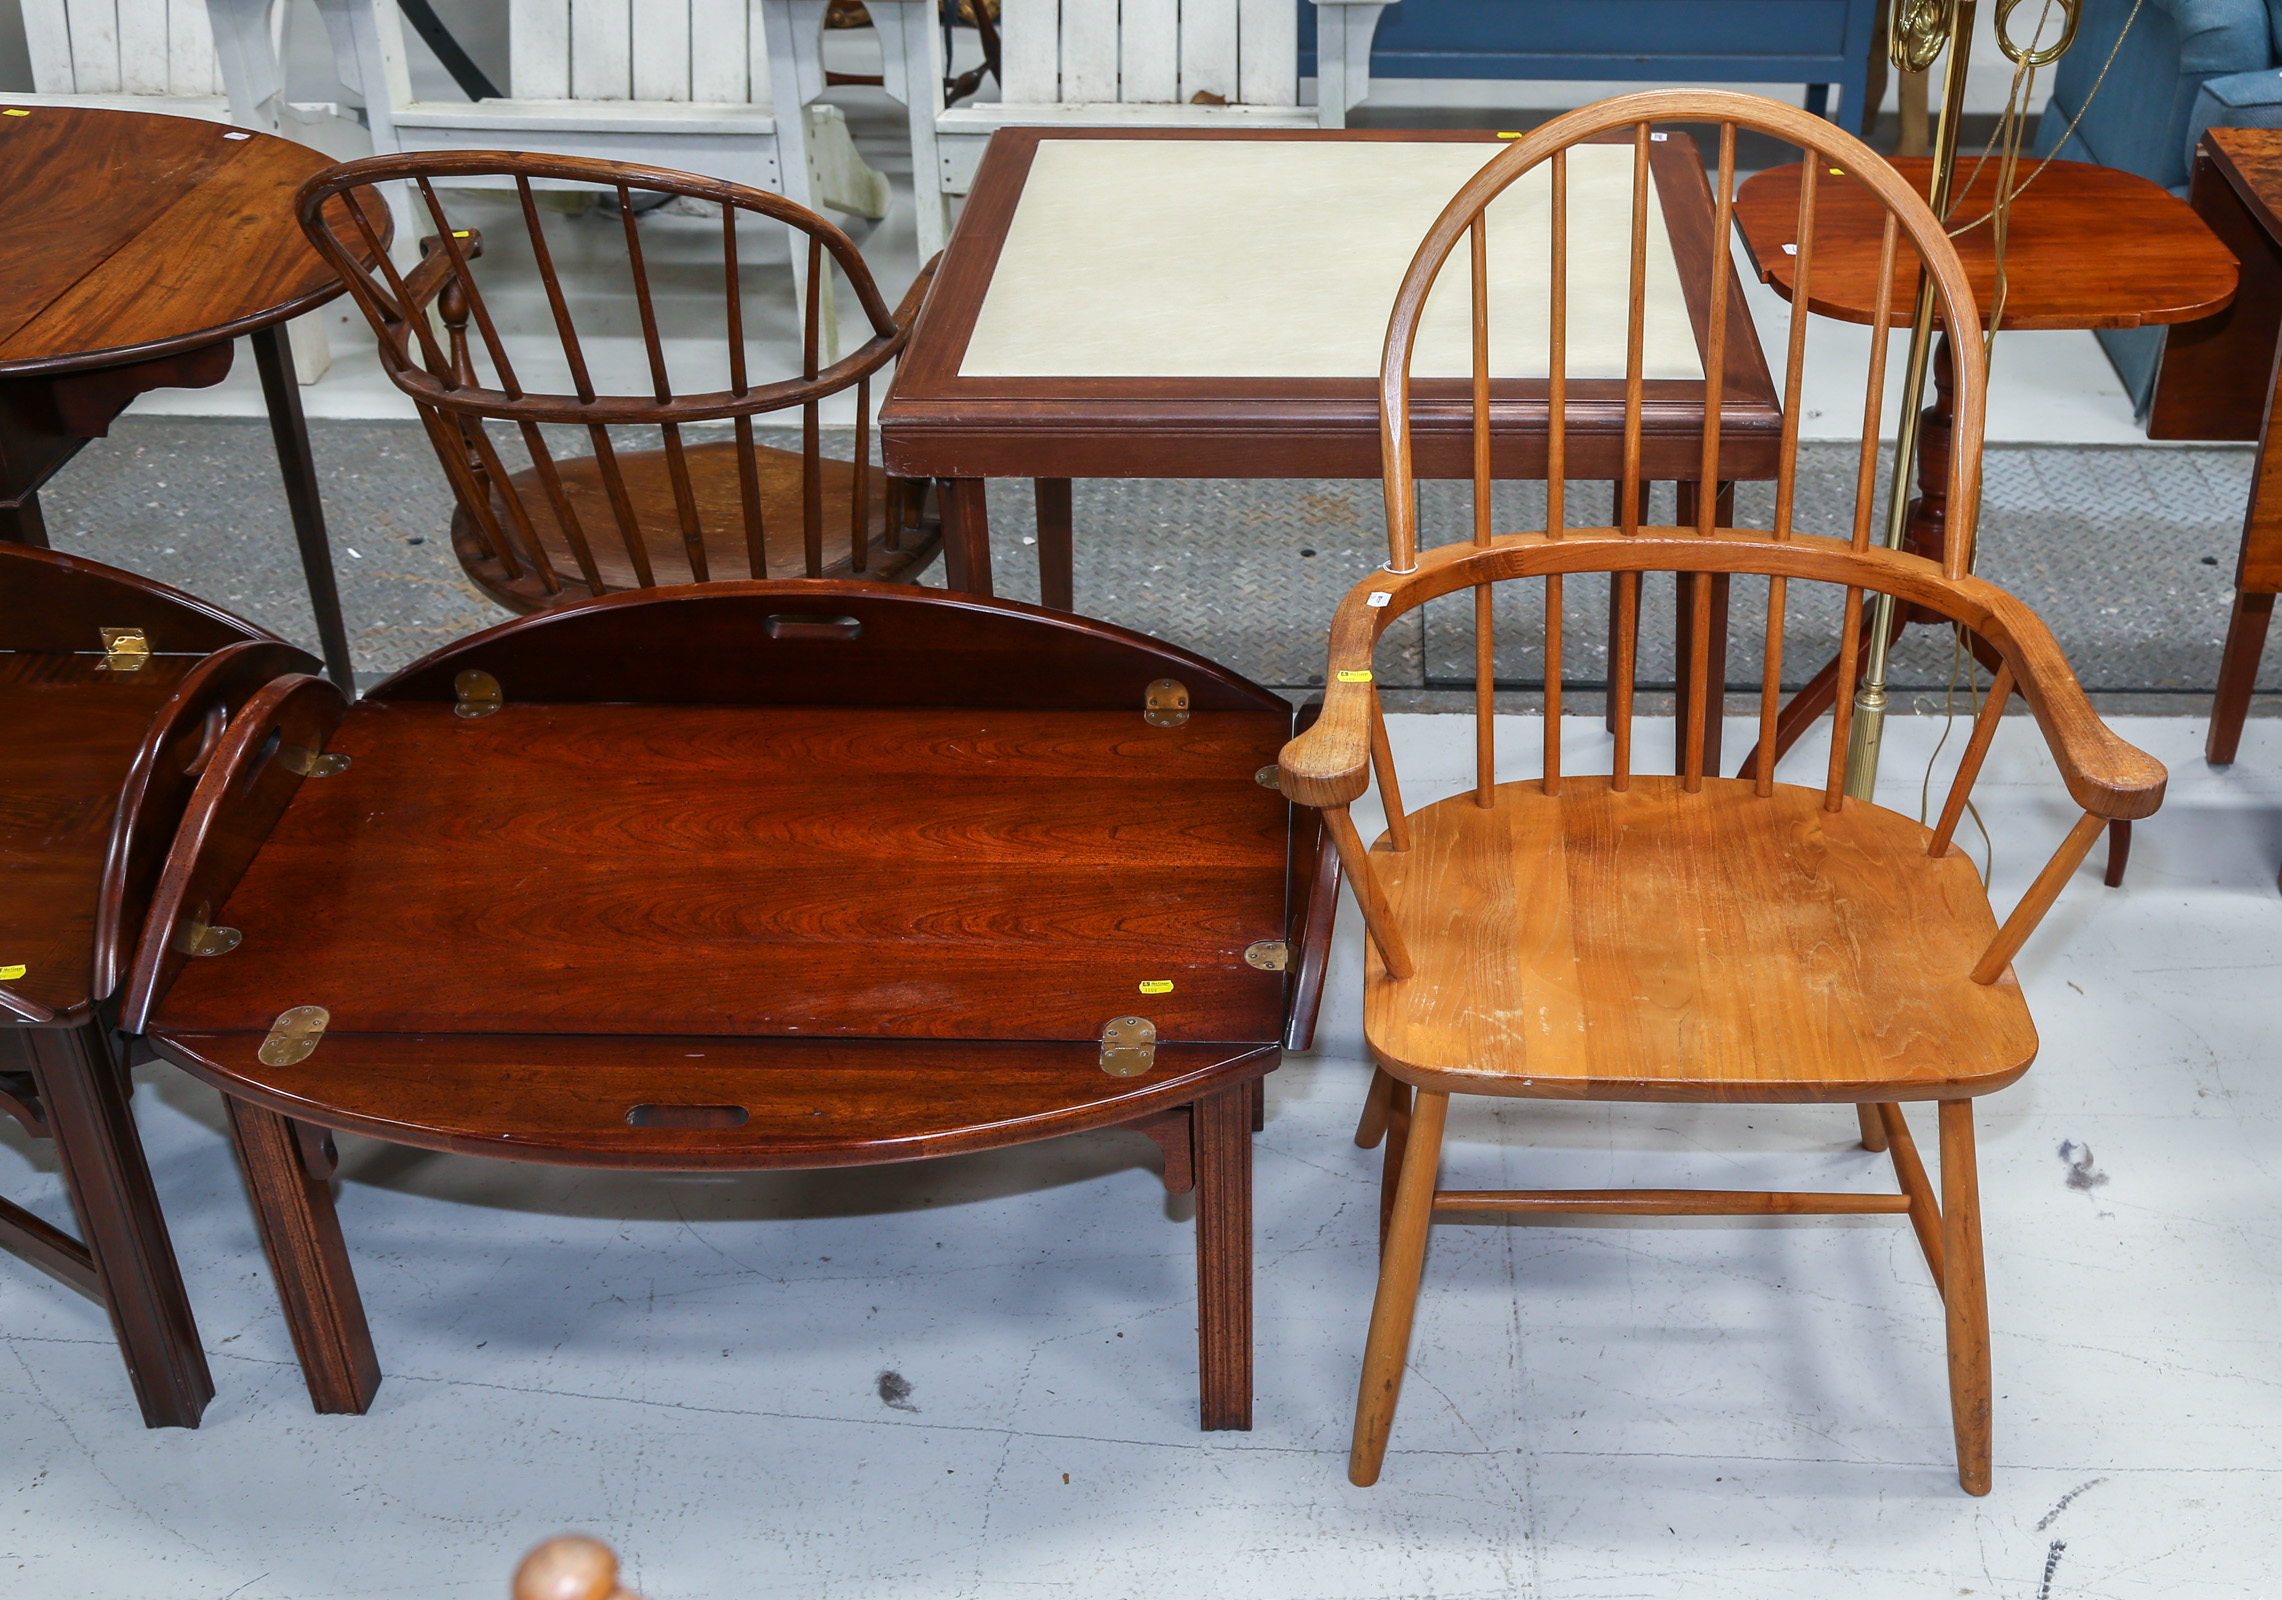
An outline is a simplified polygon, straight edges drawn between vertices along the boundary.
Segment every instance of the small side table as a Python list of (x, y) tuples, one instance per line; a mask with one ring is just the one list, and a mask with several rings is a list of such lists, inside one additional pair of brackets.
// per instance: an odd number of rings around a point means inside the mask
[[(162, 387), (209, 387), (228, 375), (236, 336), (253, 344), (328, 676), (353, 694), (353, 676), (308, 437), (282, 325), (338, 295), (341, 286), (299, 233), (289, 202), (302, 181), (331, 163), (323, 154), (280, 138), (190, 118), (80, 107), (0, 105), (0, 341), (0, 541), (48, 544), (37, 491), (141, 394)], [(391, 221), (376, 207), (373, 226), (386, 241)]]
[[(2053, 161), (2016, 196), (2009, 225), (2001, 328), (2012, 330), (2126, 328), (2184, 323), (2208, 318), (2232, 302), (2238, 281), (2235, 257), (2189, 205), (2137, 175), (2086, 163)], [(1817, 187), (1812, 312), (1866, 325), (1875, 317), (1883, 212), (1858, 184), (1826, 178)], [(1784, 250), (1795, 241), (1801, 166), (1795, 163), (1760, 172), (1740, 187), (1734, 213), (1760, 279), (1789, 301), (1796, 259)], [(1906, 549), (1939, 560), (1943, 542), (1952, 419), (1947, 332), (1942, 333), (1933, 357), (1934, 401), (1920, 416), (1917, 497), (1910, 503)], [(1984, 316), (1996, 303), (1995, 255), (1989, 224), (1964, 227), (1989, 211), (1998, 169), (1961, 163), (1966, 180), (1951, 211), (1956, 246)], [(1779, 757), (1833, 701), (1836, 662), (1817, 674), (1784, 709), (1775, 732)], [(1890, 325), (1907, 327), (1914, 304), (1916, 265), (1896, 260)], [(2129, 822), (2112, 823), (2107, 883), (2119, 884), (2129, 844)], [(1932, 162), (1917, 157), (1892, 163), (1921, 193), (1930, 189)], [(1932, 613), (1901, 605), (1895, 612), (1896, 631), (1913, 621), (1946, 621)], [(1750, 771), (1756, 749), (1738, 770)]]

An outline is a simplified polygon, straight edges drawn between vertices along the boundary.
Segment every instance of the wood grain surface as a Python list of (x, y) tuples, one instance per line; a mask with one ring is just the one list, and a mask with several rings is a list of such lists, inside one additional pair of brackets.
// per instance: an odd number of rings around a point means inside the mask
[(347, 773), (304, 783), (226, 904), (246, 943), (230, 955), (190, 964), (161, 1012), (169, 1029), (263, 1029), (287, 1005), (326, 1005), (339, 1031), (765, 1034), (1095, 1040), (1111, 1016), (1148, 1014), (1165, 1040), (1270, 1040), (1281, 1033), (1282, 977), (1245, 964), (1246, 946), (1284, 935), (1287, 807), (1252, 779), (1288, 735), (1288, 714), (1200, 711), (1182, 728), (1149, 728), (1137, 709), (1098, 713), (530, 705), (469, 721), (443, 705), (367, 701), (352, 709), (326, 748), (352, 758)]
[[(2016, 330), (2124, 328), (2175, 323), (2209, 315), (2230, 302), (2236, 287), (2236, 258), (2186, 203), (2137, 175), (2084, 163), (2054, 161), (2014, 201), (2007, 247), (2003, 327)], [(1811, 310), (1846, 322), (1869, 323), (1875, 315), (1883, 208), (1851, 175), (1833, 168), (1817, 187)], [(1740, 186), (1734, 214), (1761, 280), (1789, 300), (1796, 260), (1782, 248), (1795, 243), (1800, 164), (1762, 170)], [(1960, 160), (1960, 191), (1948, 225), (1984, 319), (1995, 305), (1995, 257), (1990, 226), (1965, 227), (1988, 211), (1997, 167)], [(1914, 301), (1917, 264), (1905, 254), (1895, 265), (1889, 326), (1907, 326)], [(1900, 157), (1891, 163), (1921, 194), (1928, 189), (1931, 160)]]
[(1693, 796), (1671, 778), (1640, 776), (1622, 793), (1604, 777), (1567, 776), (1557, 797), (1532, 782), (1500, 784), (1491, 809), (1460, 795), (1413, 814), (1410, 851), (1374, 848), (1371, 858), (1420, 971), (1416, 980), (1390, 980), (1374, 953), (1367, 968), (1366, 1029), (1375, 1058), (1410, 1082), (1442, 1091), (1590, 1099), (1888, 1101), (1989, 1092), (2015, 1079), (2034, 1059), (2037, 1039), (2016, 983), (1975, 984), (1967, 974), (1998, 927), (1972, 864), (1961, 854), (1927, 856), (1928, 829), (1889, 810), (1860, 804), (1829, 812), (1822, 791), (1781, 784), (1763, 798), (1749, 781), (1711, 779)]
[[(137, 927), (132, 925), (189, 796), (159, 770), (187, 724), (241, 704), (259, 679), (271, 670), (300, 670), (310, 659), (235, 618), (160, 584), (75, 557), (0, 542), (0, 793), (0, 965), (27, 969), (4, 984), (12, 994), (70, 1022), (113, 991)], [(147, 666), (127, 674), (103, 668), (102, 627), (142, 628), (154, 652)], [(227, 659), (204, 664), (209, 651), (241, 647)], [(121, 799), (136, 774), (133, 803), (121, 817)]]
[[(0, 377), (60, 373), (182, 351), (267, 327), (324, 303), (341, 291), (332, 273), (300, 236), (291, 203), (298, 186), (331, 163), (322, 153), (277, 137), (186, 117), (42, 104), (0, 119), (0, 203), (16, 221), (0, 233)], [(385, 241), (390, 225), (385, 207), (374, 207), (372, 221)]]

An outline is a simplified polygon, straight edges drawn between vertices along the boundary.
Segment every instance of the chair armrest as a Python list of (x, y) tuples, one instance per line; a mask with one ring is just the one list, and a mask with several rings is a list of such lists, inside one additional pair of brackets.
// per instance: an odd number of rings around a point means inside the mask
[(1371, 671), (1372, 655), (1388, 611), (1358, 604), (1359, 593), (1349, 593), (1332, 624), (1327, 678), (1322, 707), (1315, 723), (1286, 744), (1279, 756), (1279, 788), (1290, 800), (1314, 807), (1345, 806), (1368, 788), (1373, 705), (1376, 693)]
[(2154, 814), (2164, 798), (2168, 775), (2162, 763), (2113, 733), (2094, 710), (2045, 625), (2024, 604), (1990, 586), (1967, 580), (1982, 591), (1988, 607), (1984, 616), (1967, 624), (1996, 647), (2012, 668), (2017, 687), (2030, 706), (2072, 798), (2088, 812), (2108, 820), (2133, 820)]
[[(420, 240), (420, 262), (402, 279), (406, 297), (414, 308), (423, 311), (453, 273), (451, 254), (444, 249), (441, 237), (431, 235)], [(470, 261), (481, 258), (484, 252), (483, 236), (480, 229), (467, 229), (456, 233), (462, 258)]]

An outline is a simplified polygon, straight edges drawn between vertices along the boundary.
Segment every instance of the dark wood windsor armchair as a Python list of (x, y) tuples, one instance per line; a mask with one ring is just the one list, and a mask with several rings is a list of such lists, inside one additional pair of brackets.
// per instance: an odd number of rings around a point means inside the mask
[[(458, 503), (450, 535), (462, 566), (485, 594), (521, 613), (628, 589), (724, 579), (857, 576), (892, 582), (917, 577), (941, 542), (923, 484), (883, 478), (869, 462), (870, 381), (902, 348), (933, 271), (925, 268), (897, 310), (888, 309), (853, 243), (829, 221), (781, 197), (720, 180), (627, 163), (507, 152), (420, 152), (354, 161), (316, 176), (296, 197), (301, 224), (373, 325), (384, 370), (417, 407)], [(668, 339), (661, 313), (661, 280), (674, 310), (687, 304), (680, 264), (651, 264), (638, 214), (655, 196), (718, 209), (721, 351), (703, 351), (710, 389), (677, 388), (667, 345), (686, 369), (695, 359), (689, 340)], [(752, 371), (739, 218), (779, 221), (806, 244), (799, 375), (763, 382)], [(526, 250), (549, 309), (554, 339), (513, 340), (486, 297), (474, 264), (487, 254), (523, 263)], [(417, 266), (400, 273), (375, 240), (368, 191), (397, 181), (411, 185), (414, 211), (434, 228)], [(647, 393), (611, 394), (595, 326), (582, 338), (577, 311), (600, 323), (631, 291)], [(522, 224), (511, 246), (448, 214), (439, 188), (510, 180)], [(832, 265), (844, 274), (871, 332), (866, 343), (831, 365), (820, 365), (822, 302)], [(607, 219), (546, 214), (535, 188), (583, 187), (614, 200), (624, 276), (608, 272), (606, 293), (588, 294), (583, 278), (604, 276)], [(855, 389), (854, 460), (834, 460), (821, 452), (820, 403)], [(755, 442), (755, 417), (798, 409), (802, 448), (784, 451)], [(567, 375), (570, 393), (544, 391), (528, 381), (541, 370)], [(690, 427), (727, 421), (731, 438), (691, 441)], [(495, 423), (530, 463), (518, 470), (490, 431)]]
[[(1955, 251), (1922, 198), (1858, 140), (1801, 112), (1737, 93), (1670, 90), (1628, 96), (1558, 118), (1497, 155), (1455, 197), (1421, 245), (1393, 306), (1380, 377), (1390, 562), (1348, 594), (1332, 623), (1324, 712), (1280, 757), (1283, 792), (1323, 810), (1369, 928), (1364, 1027), (1377, 1070), (1356, 1139), (1367, 1147), (1389, 1136), (1379, 1282), (1361, 1378), (1350, 1477), (1374, 1483), (1387, 1448), (1431, 1221), (1443, 1215), (1722, 1215), (1890, 1213), (1909, 1217), (1944, 1300), (1959, 1481), (1975, 1495), (1990, 1488), (1990, 1368), (1971, 1099), (2012, 1084), (2033, 1061), (2038, 1040), (2010, 964), (2108, 819), (2145, 817), (2161, 803), (2165, 770), (2100, 723), (2043, 624), (2019, 601), (1965, 571), (1978, 499), (1985, 382), (1977, 313)], [(1955, 338), (1956, 427), (1945, 546), (1939, 561), (1871, 545), (1886, 343), (1871, 344), (1850, 538), (1805, 535), (1793, 526), (1806, 315), (1791, 319), (1780, 474), (1770, 528), (1724, 525), (1714, 496), (1697, 498), (1693, 526), (1643, 526), (1637, 491), (1621, 494), (1615, 526), (1568, 526), (1563, 503), (1570, 163), (1577, 146), (1614, 132), (1633, 147), (1625, 480), (1640, 440), (1643, 281), (1652, 123), (1718, 125), (1717, 232), (1731, 227), (1737, 129), (1770, 133), (1808, 152), (1796, 234), (1797, 303), (1812, 304), (1814, 191), (1823, 182), (1857, 183), (1885, 208), (1882, 319), (1925, 271)], [(1439, 1190), (1436, 1184), (1451, 1093), (1609, 1101), (1855, 1103), (1866, 1147), (1891, 1151), (1901, 1193)], [(1886, 592), (1961, 622), (2003, 661), (1935, 826), (1845, 796), (1842, 783), (1865, 592)], [(1762, 575), (1769, 580), (1759, 754), (1749, 777), (1707, 773), (1711, 585), (1692, 584), (1692, 669), (1675, 776), (1634, 773), (1631, 684), (1641, 577), (1654, 571)], [(1391, 622), (1435, 597), (1473, 592), (1478, 668), (1476, 781), (1469, 791), (1405, 815), (1372, 673), (1373, 648)], [(1472, 541), (1419, 552), (1410, 419), (1413, 384), (1410, 355), (1430, 288), (1461, 245), (1471, 258), (1475, 477)], [(2012, 693), (2023, 694), (2083, 815), (2002, 926), (1953, 834)], [(1493, 379), (1489, 369), (1486, 208), (1524, 178), (1550, 184), (1549, 376)], [(1774, 780), (1788, 585), (1844, 590), (1843, 652), (1828, 773), (1812, 788)], [(1563, 772), (1561, 763), (1562, 583), (1577, 573), (1612, 574), (1613, 771), (1600, 777)], [(1546, 734), (1539, 776), (1498, 782), (1492, 716), (1492, 585), (1543, 580)], [(1501, 405), (1551, 405), (1549, 507), (1542, 530), (1492, 533), (1488, 421)], [(1720, 481), (1718, 419), (1728, 276), (1722, 251), (1713, 280), (1701, 482)], [(1901, 1103), (1939, 1102), (1940, 1194), (1920, 1163)], [(1348, 813), (1375, 770), (1389, 828), (1367, 851)]]

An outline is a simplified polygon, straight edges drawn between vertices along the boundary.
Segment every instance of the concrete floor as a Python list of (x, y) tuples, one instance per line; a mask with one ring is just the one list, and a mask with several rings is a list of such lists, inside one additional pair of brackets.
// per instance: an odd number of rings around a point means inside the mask
[[(145, 1069), (137, 1106), (221, 1392), (197, 1433), (140, 1429), (99, 1311), (26, 1269), (0, 1268), (0, 1436), (12, 1441), (0, 1504), (0, 1593), (86, 1598), (500, 1595), (523, 1548), (567, 1527), (608, 1538), (651, 1600), (939, 1596), (1621, 1597), (2244, 1597), (2274, 1592), (2270, 1547), (2282, 1462), (2279, 1380), (2282, 1094), (2271, 1071), (2270, 974), (2282, 957), (2282, 726), (2254, 722), (2234, 770), (2207, 769), (2195, 720), (2146, 717), (2117, 725), (2173, 767), (2170, 802), (2142, 831), (2127, 887), (2105, 892), (2087, 863), (2018, 966), (2044, 1037), (2043, 1061), (1980, 1119), (1997, 1391), (1995, 1493), (1970, 1500), (1953, 1481), (1939, 1305), (1906, 1228), (1893, 1219), (1443, 1227), (1435, 1238), (1393, 1451), (1376, 1489), (1345, 1482), (1347, 1432), (1372, 1281), (1376, 1159), (1349, 1139), (1361, 1088), (1356, 919), (1344, 913), (1318, 1051), (1274, 1073), (1257, 1156), (1258, 1420), (1249, 1435), (1195, 1432), (1192, 1238), (1144, 1140), (1114, 1133), (932, 1164), (838, 1174), (676, 1179), (562, 1172), (345, 1142), (340, 1205), (387, 1378), (366, 1418), (311, 1415), (208, 1090), (169, 1069)], [(1451, 1183), (1887, 1187), (1844, 1111), (1561, 1106), (1464, 1106), (1444, 1168)], [(2000, 908), (2017, 895), (2073, 814), (2027, 721), (2009, 720), (1982, 787)], [(1468, 724), (1454, 717), (1392, 719), (1414, 805), (1467, 781)], [(49, 1150), (0, 1138), (0, 1190), (61, 1216)], [(1889, 723), (1885, 802), (1910, 810), (1937, 720)], [(1572, 771), (1606, 748), (1596, 722), (1570, 724)], [(1519, 775), (1538, 735), (1521, 717), (1503, 732)]]

